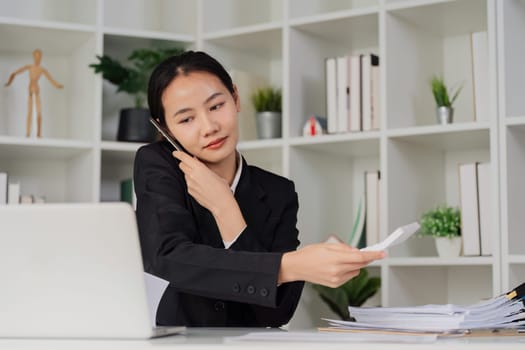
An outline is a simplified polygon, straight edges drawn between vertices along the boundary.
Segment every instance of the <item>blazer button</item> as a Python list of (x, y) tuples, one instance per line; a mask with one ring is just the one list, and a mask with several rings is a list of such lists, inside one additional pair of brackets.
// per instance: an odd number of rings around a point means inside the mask
[(225, 305), (223, 301), (217, 301), (214, 305), (215, 312), (216, 311), (223, 311), (225, 309)]
[(237, 282), (235, 285), (234, 283), (233, 290), (235, 293), (239, 293), (240, 291), (240, 286)]
[(253, 285), (249, 285), (247, 288), (247, 293), (250, 294), (254, 294), (255, 292), (256, 291), (254, 286)]
[(266, 288), (262, 288), (260, 291), (260, 295), (263, 297), (267, 297), (269, 293), (267, 289)]

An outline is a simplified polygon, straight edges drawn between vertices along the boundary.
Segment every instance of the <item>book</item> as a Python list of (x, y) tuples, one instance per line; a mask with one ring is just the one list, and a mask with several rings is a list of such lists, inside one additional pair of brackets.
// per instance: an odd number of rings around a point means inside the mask
[(20, 204), (20, 183), (16, 182), (13, 182), (8, 184), (8, 199), (7, 203), (10, 205), (16, 205)]
[(463, 254), (467, 256), (481, 256), (479, 221), (478, 194), (478, 176), (476, 163), (459, 164), (459, 177), (460, 199), (461, 221), (461, 230), (463, 241)]
[(372, 112), (373, 108), (372, 101), (372, 87), (373, 89), (372, 80), (373, 79), (372, 72), (372, 67), (379, 65), (379, 56), (372, 54), (362, 55), (362, 84), (361, 88), (362, 94), (362, 130), (367, 131), (372, 130)]
[(381, 98), (380, 71), (379, 60), (377, 65), (372, 65), (372, 87), (371, 89), (372, 93), (371, 97), (372, 101), (372, 109), (371, 113), (372, 123), (371, 130), (379, 130), (381, 122)]
[(366, 217), (366, 245), (369, 246), (373, 245), (379, 242), (379, 182), (380, 180), (379, 171), (367, 171), (365, 174)]
[(361, 131), (361, 55), (351, 55), (350, 58), (350, 81), (349, 85), (350, 101), (350, 116), (349, 131), (354, 132)]
[(349, 99), (348, 76), (348, 56), (338, 57), (336, 60), (336, 71), (337, 75), (336, 79), (337, 83), (337, 131), (340, 133), (346, 133), (348, 130)]
[(361, 248), (359, 244), (363, 241), (362, 238), (364, 236), (365, 226), (366, 211), (365, 198), (364, 192), (360, 197), (355, 216), (354, 222), (350, 236), (348, 240), (348, 244), (353, 247)]
[(327, 119), (327, 127), (328, 133), (336, 133), (338, 129), (337, 126), (337, 83), (336, 58), (327, 58), (325, 62), (326, 90), (326, 97)]
[(471, 42), (473, 83), (475, 115), (475, 119), (478, 121), (485, 121), (489, 120), (490, 107), (489, 88), (488, 39), (487, 32), (475, 32), (470, 35)]
[(492, 235), (494, 231), (492, 223), (492, 210), (491, 206), (493, 202), (491, 194), (491, 189), (490, 162), (484, 162), (482, 163), (477, 163), (478, 184), (479, 216), (479, 223), (481, 251), (481, 255), (487, 256), (488, 255), (492, 255)]
[(0, 172), (0, 205), (5, 205), (7, 204), (8, 196), (8, 174), (5, 172)]

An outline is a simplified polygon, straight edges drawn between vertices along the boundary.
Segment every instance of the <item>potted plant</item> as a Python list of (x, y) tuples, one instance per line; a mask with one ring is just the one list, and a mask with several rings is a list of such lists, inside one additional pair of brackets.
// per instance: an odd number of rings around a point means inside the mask
[(435, 238), (436, 248), (440, 257), (454, 257), (459, 256), (461, 248), (461, 219), (459, 209), (454, 207), (443, 205), (427, 211), (422, 216), (420, 222), (421, 226), (419, 234), (421, 236), (430, 236)]
[[(439, 123), (444, 124), (452, 123), (453, 119), (453, 104), (457, 98), (462, 88), (462, 85), (454, 89), (449, 91), (444, 81), (444, 79), (438, 76), (434, 76), (431, 80), (431, 85), (432, 91), (436, 104), (436, 113), (437, 119)], [(448, 97), (452, 94), (452, 98)]]
[(256, 111), (257, 132), (258, 138), (262, 139), (275, 138), (281, 138), (281, 125), (282, 95), (280, 89), (269, 87), (264, 87), (256, 90), (251, 97), (252, 103)]
[(89, 65), (94, 69), (95, 73), (102, 73), (103, 78), (118, 87), (117, 92), (123, 92), (132, 96), (134, 100), (134, 107), (121, 109), (117, 136), (117, 140), (121, 141), (144, 142), (149, 142), (154, 140), (156, 135), (156, 131), (149, 123), (149, 119), (150, 115), (149, 110), (145, 107), (147, 91), (147, 87), (150, 75), (155, 66), (170, 56), (182, 53), (184, 50), (180, 48), (152, 49), (147, 48), (133, 50), (128, 59), (131, 65), (127, 66), (112, 58), (107, 55), (97, 56), (98, 62)]
[(332, 288), (321, 285), (314, 284), (313, 287), (318, 293), (320, 297), (329, 307), (333, 311), (343, 320), (352, 320), (351, 316), (349, 313), (348, 306), (360, 306), (365, 303), (365, 301), (376, 294), (381, 284), (381, 279), (378, 277), (369, 277), (367, 270), (363, 268), (360, 271), (359, 275), (336, 288)]

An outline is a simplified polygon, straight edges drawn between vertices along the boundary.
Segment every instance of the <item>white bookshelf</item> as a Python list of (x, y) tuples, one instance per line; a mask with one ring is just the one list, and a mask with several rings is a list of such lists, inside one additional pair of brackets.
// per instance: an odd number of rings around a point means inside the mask
[(502, 256), (502, 288), (508, 289), (525, 280), (525, 240), (522, 229), (525, 219), (523, 215), (525, 208), (525, 187), (522, 182), (525, 175), (525, 166), (523, 160), (525, 156), (525, 102), (523, 98), (525, 88), (521, 82), (525, 77), (525, 73), (520, 63), (525, 54), (525, 44), (521, 41), (518, 32), (525, 30), (525, 1), (511, 0), (497, 3), (498, 25), (497, 31), (498, 39), (498, 74), (499, 118), (500, 160), (501, 167), (500, 178), (501, 201), (500, 201)]
[[(369, 303), (389, 306), (444, 302), (470, 303), (505, 291), (525, 279), (525, 241), (522, 234), (525, 190), (525, 110), (522, 61), (525, 56), (525, 44), (519, 34), (525, 30), (525, 1), (519, 0), (151, 0), (0, 0), (0, 80), (6, 81), (9, 73), (32, 60), (31, 51), (37, 47), (43, 50), (42, 63), (65, 88), (57, 91), (44, 78), (40, 81), (43, 105), (43, 139), (25, 138), (27, 76), (18, 76), (10, 88), (2, 88), (0, 103), (0, 168), (22, 183), (22, 190), (45, 195), (49, 202), (90, 202), (118, 200), (119, 181), (132, 176), (134, 154), (141, 144), (116, 142), (119, 109), (133, 105), (129, 97), (119, 94), (88, 67), (103, 52), (123, 60), (137, 47), (174, 46), (205, 50), (225, 64), (226, 68), (261, 75), (283, 91), (283, 138), (259, 141), (253, 135), (241, 140), (239, 148), (249, 162), (294, 179), (300, 200), (299, 223), (302, 244), (318, 242), (334, 232), (345, 238), (349, 233), (367, 170), (381, 170), (380, 229), (382, 238), (402, 224), (418, 220), (424, 211), (441, 203), (459, 204), (457, 168), (458, 162), (491, 161), (492, 177), (493, 210), (494, 254), (490, 257), (438, 258), (431, 239), (415, 238), (389, 252), (390, 257), (369, 267), (370, 274), (383, 277), (381, 291)], [(378, 131), (302, 137), (302, 126), (312, 114), (326, 115), (324, 60), (328, 57), (371, 52), (380, 56), (381, 96), (381, 127)], [(468, 33), (487, 30), (489, 39), (490, 120), (475, 121)], [(465, 83), (456, 106), (453, 125), (437, 125), (428, 81), (433, 74), (442, 74), (448, 83)], [(308, 285), (291, 326), (300, 328), (323, 324), (320, 317), (333, 316)]]

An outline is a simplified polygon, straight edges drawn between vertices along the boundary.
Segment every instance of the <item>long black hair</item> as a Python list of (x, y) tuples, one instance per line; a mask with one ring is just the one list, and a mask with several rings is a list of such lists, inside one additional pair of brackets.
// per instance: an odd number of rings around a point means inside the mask
[(161, 125), (166, 126), (164, 109), (162, 103), (162, 96), (165, 90), (172, 81), (180, 75), (187, 75), (193, 72), (206, 72), (216, 76), (224, 85), (233, 96), (235, 92), (231, 77), (222, 65), (217, 60), (206, 53), (201, 51), (187, 51), (182, 54), (170, 57), (165, 60), (158, 65), (151, 74), (148, 86), (148, 103), (151, 115), (160, 120)]

